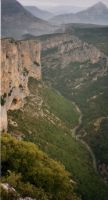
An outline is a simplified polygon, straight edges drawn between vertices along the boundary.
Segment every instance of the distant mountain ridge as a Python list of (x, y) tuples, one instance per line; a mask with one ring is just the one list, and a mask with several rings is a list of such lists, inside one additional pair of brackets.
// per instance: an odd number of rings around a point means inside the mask
[(50, 20), (53, 22), (59, 24), (76, 23), (97, 24), (104, 25), (108, 25), (108, 7), (104, 4), (101, 2), (100, 2), (96, 4), (91, 7), (90, 7), (87, 9), (82, 11), (75, 14), (71, 13), (72, 14), (67, 14), (55, 16), (55, 17)]
[(53, 13), (37, 8), (39, 7), (33, 6), (25, 6), (25, 9), (28, 11), (34, 16), (42, 19), (47, 20), (55, 15), (51, 14)]
[(67, 5), (68, 6), (65, 5), (61, 6), (63, 5), (59, 6), (56, 6), (48, 9), (50, 9), (50, 13), (51, 12), (55, 15), (59, 15), (67, 13), (67, 14), (70, 13), (74, 13), (78, 12), (85, 9), (84, 8), (84, 7), (75, 6)]
[(26, 33), (37, 35), (45, 34), (53, 31), (53, 27), (46, 21), (33, 16), (33, 15), (26, 10), (20, 3), (15, 0), (1, 0), (1, 13), (2, 21), (1, 25), (2, 35), (4, 37), (8, 37), (21, 38), (23, 34), (28, 34)]

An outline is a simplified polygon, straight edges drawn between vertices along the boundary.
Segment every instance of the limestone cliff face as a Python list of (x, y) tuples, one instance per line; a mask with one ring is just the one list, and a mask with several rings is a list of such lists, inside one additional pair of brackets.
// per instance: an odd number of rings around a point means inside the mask
[[(62, 61), (62, 66), (65, 66), (65, 63), (74, 62), (82, 62), (82, 63), (86, 61), (90, 61), (92, 63), (97, 63), (99, 60), (102, 55), (103, 57), (103, 55), (97, 48), (92, 45), (87, 44), (89, 43), (83, 42), (80, 39), (73, 35), (65, 34), (59, 35), (58, 33), (58, 35), (51, 37), (45, 40), (43, 40), (42, 44), (42, 48), (44, 52), (45, 55), (47, 52), (48, 51), (52, 52), (52, 54), (55, 53), (57, 54), (56, 57), (61, 57)], [(51, 49), (53, 50), (50, 50)]]
[[(87, 80), (90, 81), (97, 81), (99, 77), (107, 76), (108, 72), (108, 56), (106, 55), (93, 45), (82, 41), (77, 37), (73, 35), (70, 33), (67, 33), (63, 34), (56, 34), (44, 37), (41, 39), (42, 43), (42, 65), (43, 75), (46, 80), (52, 82), (56, 87), (57, 81), (58, 79), (60, 84), (65, 81), (65, 86), (67, 83), (67, 88), (75, 88), (75, 89), (83, 87)], [(63, 88), (62, 84), (60, 87)]]
[(28, 83), (28, 79), (29, 77), (33, 77), (38, 80), (42, 79), (41, 78), (40, 54), (40, 43), (32, 40), (26, 41), (19, 41), (17, 42), (11, 39), (3, 39), (1, 42), (1, 71), (0, 75), (1, 81), (1, 118), (2, 116), (0, 129), (2, 130), (6, 130), (7, 128), (7, 111), (10, 110), (19, 109), (24, 103), (23, 99), (28, 95), (29, 95)]

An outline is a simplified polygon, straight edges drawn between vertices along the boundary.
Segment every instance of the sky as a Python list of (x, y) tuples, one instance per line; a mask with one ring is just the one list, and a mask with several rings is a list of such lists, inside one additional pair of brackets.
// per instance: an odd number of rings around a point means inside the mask
[(59, 6), (63, 5), (61, 6), (67, 5), (65, 6), (71, 5), (81, 7), (88, 7), (100, 1), (104, 3), (108, 6), (108, 0), (17, 0), (24, 5), (33, 5), (41, 8), (45, 8), (55, 6)]

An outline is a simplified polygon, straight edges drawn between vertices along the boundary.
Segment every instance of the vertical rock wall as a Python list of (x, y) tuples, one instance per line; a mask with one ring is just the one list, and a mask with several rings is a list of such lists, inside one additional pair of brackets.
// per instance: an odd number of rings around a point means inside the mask
[(12, 39), (2, 39), (1, 44), (1, 69), (0, 74), (1, 86), (0, 90), (1, 100), (1, 106), (0, 113), (1, 117), (0, 130), (2, 131), (7, 129), (7, 123), (8, 125), (7, 118), (7, 111), (9, 110), (13, 110), (18, 109), (22, 106), (23, 106), (24, 101), (23, 100), (28, 94), (29, 96), (28, 81), (29, 77), (32, 77), (38, 80), (42, 79), (41, 78), (41, 74), (40, 53), (40, 43), (33, 40), (23, 41), (19, 41), (17, 42)]

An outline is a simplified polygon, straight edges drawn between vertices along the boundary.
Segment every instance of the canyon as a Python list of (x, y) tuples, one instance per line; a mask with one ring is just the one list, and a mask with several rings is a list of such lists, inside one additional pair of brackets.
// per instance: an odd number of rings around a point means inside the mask
[[(71, 33), (60, 34), (47, 35), (25, 40), (16, 41), (12, 39), (2, 39), (2, 64), (1, 75), (2, 79), (1, 98), (2, 123), (1, 130), (6, 131), (20, 140), (30, 141), (36, 144), (45, 152), (54, 159), (56, 159), (64, 164), (66, 168), (73, 176), (73, 181), (79, 181), (78, 188), (82, 196), (88, 200), (90, 199), (94, 199), (94, 191), (97, 199), (99, 197), (103, 200), (103, 194), (105, 194), (105, 199), (107, 195), (107, 185), (104, 185), (103, 178), (107, 181), (105, 172), (104, 178), (100, 176), (101, 166), (99, 169), (96, 151), (92, 147), (89, 137), (95, 138), (91, 132), (93, 129), (88, 129), (89, 124), (94, 123), (97, 119), (97, 115), (92, 117), (86, 112), (91, 113), (89, 106), (95, 106), (92, 111), (93, 115), (98, 104), (94, 102), (105, 93), (107, 95), (107, 84), (106, 84), (108, 69), (108, 56), (92, 44), (83, 41)], [(100, 83), (102, 91), (98, 91), (95, 85)], [(92, 191), (91, 184), (97, 185), (99, 186)], [(97, 193), (104, 187), (104, 193), (102, 190), (101, 196)], [(102, 163), (106, 163), (105, 162), (102, 158)], [(105, 81), (104, 85), (101, 79)], [(107, 107), (105, 111), (107, 115)], [(91, 177), (91, 173), (94, 175)], [(91, 85), (93, 89), (92, 92)]]
[(20, 0), (1, 0), (1, 16), (2, 20), (1, 27), (1, 65), (0, 78), (1, 82), (0, 95), (1, 104), (0, 111), (1, 118), (0, 122), (1, 142), (1, 164), (2, 168), (0, 190), (1, 188), (1, 200), (19, 200), (23, 199), (38, 200), (108, 200), (108, 26), (106, 25), (108, 20), (108, 10), (107, 6), (100, 2), (87, 9), (77, 13), (71, 14), (65, 14), (56, 16), (57, 7), (55, 7), (55, 13), (50, 9), (50, 13), (33, 6), (26, 7)]
[[(60, 34), (51, 36), (48, 38), (43, 36), (42, 39), (43, 46), (42, 51), (42, 70), (44, 79), (47, 83), (61, 92), (61, 94), (72, 101), (76, 102), (83, 115), (82, 119), (82, 123), (78, 129), (76, 139), (81, 139), (84, 145), (89, 144), (90, 148), (95, 152), (96, 158), (92, 155), (94, 162), (95, 170), (96, 168), (96, 162), (100, 174), (100, 169), (105, 182), (108, 180), (107, 165), (108, 160), (107, 155), (107, 141), (103, 138), (107, 138), (107, 121), (108, 112), (107, 108), (108, 78), (108, 67), (107, 44), (107, 39), (106, 34), (107, 28), (89, 28), (77, 27), (73, 32), (72, 25), (70, 25), (70, 31), (68, 28), (67, 39), (66, 38), (66, 33), (63, 39), (63, 33), (60, 39)], [(94, 124), (103, 116), (103, 120), (99, 124), (97, 129), (95, 129)], [(98, 32), (99, 30), (104, 34), (101, 38)], [(102, 155), (101, 151), (102, 147), (105, 154)], [(75, 33), (80, 37), (73, 36), (73, 33)], [(88, 34), (94, 32), (92, 37)], [(96, 44), (95, 46), (92, 44)], [(103, 168), (100, 166), (104, 166)]]

